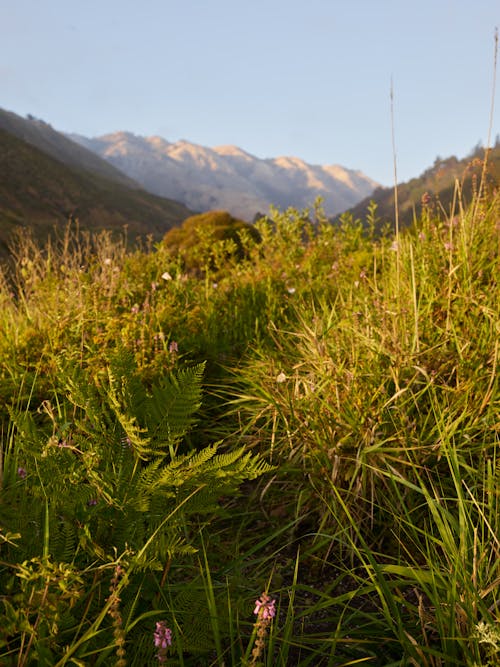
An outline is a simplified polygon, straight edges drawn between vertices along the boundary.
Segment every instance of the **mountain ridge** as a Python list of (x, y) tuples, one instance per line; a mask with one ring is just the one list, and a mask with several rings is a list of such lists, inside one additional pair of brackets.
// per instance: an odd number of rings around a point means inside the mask
[(120, 131), (93, 138), (70, 134), (70, 138), (98, 154), (150, 192), (181, 201), (192, 210), (224, 209), (239, 217), (250, 220), (258, 213), (266, 213), (271, 205), (286, 208), (292, 206), (301, 209), (310, 207), (319, 195), (323, 199), (325, 211), (332, 215), (351, 207), (372, 192), (378, 184), (358, 170), (348, 169), (339, 165), (312, 165), (297, 157), (258, 158), (240, 147), (228, 144), (210, 148), (184, 140), (172, 142), (158, 136), (142, 137), (126, 131)]

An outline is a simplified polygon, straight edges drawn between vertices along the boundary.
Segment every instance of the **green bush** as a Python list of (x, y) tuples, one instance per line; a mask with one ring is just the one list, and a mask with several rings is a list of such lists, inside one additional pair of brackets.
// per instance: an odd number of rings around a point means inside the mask
[(179, 228), (173, 228), (165, 235), (163, 243), (171, 254), (180, 256), (187, 270), (221, 269), (228, 262), (232, 260), (240, 260), (247, 256), (249, 244), (260, 242), (260, 235), (254, 226), (236, 218), (224, 211), (211, 211), (187, 218)]

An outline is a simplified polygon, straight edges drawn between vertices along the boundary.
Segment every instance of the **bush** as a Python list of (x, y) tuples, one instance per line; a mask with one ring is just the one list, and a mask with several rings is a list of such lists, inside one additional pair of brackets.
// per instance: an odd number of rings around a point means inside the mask
[(208, 268), (212, 269), (220, 269), (227, 262), (233, 260), (239, 261), (248, 255), (248, 244), (260, 242), (260, 235), (254, 226), (232, 216), (226, 211), (211, 211), (187, 218), (180, 228), (171, 229), (164, 237), (163, 243), (172, 255), (180, 255), (187, 270), (196, 271)]

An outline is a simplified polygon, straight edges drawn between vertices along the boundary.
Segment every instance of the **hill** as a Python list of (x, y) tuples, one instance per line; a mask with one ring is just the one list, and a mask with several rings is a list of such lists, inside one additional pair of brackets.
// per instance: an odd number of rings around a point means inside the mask
[(140, 188), (139, 184), (135, 182), (106, 161), (101, 159), (94, 153), (68, 138), (64, 134), (53, 129), (49, 123), (31, 116), (24, 118), (12, 112), (0, 109), (0, 128), (24, 141), (33, 145), (46, 154), (54, 158), (67, 166), (74, 167), (98, 174), (118, 183), (131, 187)]
[[(452, 211), (457, 181), (463, 194), (464, 203), (470, 202), (480, 180), (484, 163), (485, 149), (478, 145), (466, 158), (458, 159), (454, 156), (444, 159), (438, 157), (432, 166), (419, 176), (407, 182), (398, 184), (398, 207), (400, 223), (404, 226), (410, 225), (415, 218), (419, 219), (421, 215), (423, 198), (431, 208), (439, 208), (448, 214)], [(356, 218), (365, 219), (370, 202), (376, 202), (377, 208), (378, 226), (382, 227), (386, 223), (394, 224), (394, 205), (395, 197), (394, 188), (379, 188), (348, 211)], [(495, 145), (489, 152), (487, 162), (487, 172), (486, 186), (491, 189), (500, 183), (500, 142), (498, 138)]]
[(195, 210), (225, 209), (235, 216), (250, 221), (259, 213), (267, 213), (271, 204), (284, 209), (291, 206), (301, 209), (311, 206), (319, 195), (323, 198), (325, 210), (329, 216), (343, 211), (372, 193), (377, 183), (360, 172), (336, 165), (322, 166), (309, 164), (296, 157), (261, 159), (235, 146), (204, 147), (184, 140), (171, 143), (160, 137), (140, 137), (128, 132), (119, 132), (91, 139), (76, 135), (69, 136), (105, 159), (139, 183), (150, 192), (175, 199)]
[(74, 167), (53, 157), (34, 145), (0, 128), (0, 252), (5, 254), (9, 239), (17, 227), (32, 227), (36, 237), (42, 238), (56, 225), (65, 224), (69, 218), (78, 218), (81, 229), (120, 229), (127, 224), (130, 236), (151, 234), (155, 238), (161, 238), (168, 229), (180, 223), (193, 212), (180, 203), (152, 195), (140, 189), (128, 187), (126, 178), (108, 178), (100, 168), (94, 172), (92, 163), (86, 162), (76, 167), (78, 151), (74, 152)]

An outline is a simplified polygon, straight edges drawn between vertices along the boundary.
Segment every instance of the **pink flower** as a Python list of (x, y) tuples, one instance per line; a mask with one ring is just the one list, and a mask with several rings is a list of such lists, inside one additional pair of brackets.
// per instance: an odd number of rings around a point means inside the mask
[(159, 664), (165, 664), (167, 659), (166, 651), (172, 643), (172, 632), (166, 625), (165, 621), (160, 621), (156, 623), (154, 635), (154, 645), (158, 650), (157, 657)]
[(255, 607), (254, 612), (258, 617), (260, 619), (264, 621), (268, 621), (274, 618), (276, 613), (275, 604), (275, 600), (265, 593), (263, 593), (259, 599), (255, 603)]

